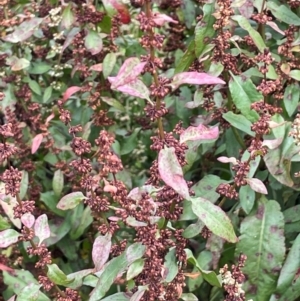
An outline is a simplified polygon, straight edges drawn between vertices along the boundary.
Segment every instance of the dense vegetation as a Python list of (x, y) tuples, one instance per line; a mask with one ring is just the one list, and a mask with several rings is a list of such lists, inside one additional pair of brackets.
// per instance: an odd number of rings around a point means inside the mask
[(54, 0), (0, 0), (0, 159), (1, 163), (0, 190), (0, 291), (3, 295), (0, 300), (115, 301), (218, 301), (292, 301), (300, 298), (300, 154), (300, 117), (297, 113), (300, 93), (300, 2), (293, 0), (157, 0), (62, 1)]

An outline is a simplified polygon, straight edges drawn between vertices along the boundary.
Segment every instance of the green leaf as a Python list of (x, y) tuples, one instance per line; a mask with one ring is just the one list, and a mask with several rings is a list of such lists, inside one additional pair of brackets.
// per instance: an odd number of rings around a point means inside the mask
[(74, 15), (72, 11), (72, 6), (69, 4), (64, 10), (62, 14), (62, 19), (60, 25), (62, 30), (67, 29), (68, 29), (74, 24), (75, 20), (75, 19)]
[(103, 64), (102, 69), (103, 75), (105, 79), (110, 75), (114, 68), (116, 63), (117, 57), (118, 56), (114, 53), (108, 53), (105, 57), (103, 61)]
[(216, 189), (220, 184), (225, 183), (226, 183), (226, 181), (221, 179), (219, 176), (213, 175), (206, 175), (198, 182), (192, 186), (192, 190), (195, 192), (195, 196), (198, 196), (210, 200), (213, 204), (217, 201), (220, 196), (216, 191)]
[(244, 185), (246, 186), (242, 186), (239, 191), (239, 197), (241, 206), (247, 215), (248, 214), (249, 214), (253, 207), (255, 202), (255, 191), (251, 189), (252, 188), (248, 185)]
[[(212, 253), (209, 251), (205, 250), (200, 252), (196, 259), (198, 263), (198, 265), (203, 268), (201, 269), (207, 270), (211, 267), (212, 263)], [(192, 292), (199, 288), (200, 286), (203, 282), (204, 281), (203, 274), (200, 274), (199, 277), (195, 278), (189, 278), (188, 276), (187, 281), (188, 291)], [(214, 276), (214, 281), (217, 285), (216, 286), (220, 287), (222, 285), (221, 284), (216, 274)], [(194, 273), (198, 272), (199, 270), (195, 265), (192, 271)], [(212, 284), (215, 285), (214, 283)]]
[(204, 42), (207, 38), (211, 38), (215, 35), (215, 30), (213, 29), (213, 25), (215, 21), (215, 16), (214, 18), (213, 14), (215, 10), (214, 3), (208, 3), (203, 6), (203, 16), (200, 22), (198, 22), (195, 28), (195, 53), (197, 57), (201, 56), (202, 53), (207, 43), (208, 42)]
[(102, 51), (103, 44), (102, 39), (100, 35), (100, 34), (95, 31), (91, 30), (89, 30), (88, 33), (85, 38), (85, 46), (88, 51), (93, 55), (95, 55)]
[(38, 95), (42, 95), (41, 89), (39, 85), (36, 81), (32, 80), (29, 80), (28, 83), (31, 90)]
[(164, 266), (167, 272), (166, 271), (166, 275), (164, 281), (168, 283), (172, 281), (176, 276), (178, 272), (178, 268), (176, 256), (176, 248), (174, 247), (169, 251), (165, 257), (165, 261)]
[(284, 5), (277, 5), (276, 2), (272, 1), (268, 1), (267, 4), (268, 9), (271, 10), (272, 14), (279, 20), (287, 24), (292, 25), (299, 26), (300, 24), (300, 20), (299, 16), (292, 12), (291, 9)]
[(200, 220), (199, 219), (196, 223), (192, 224), (185, 228), (183, 233), (182, 234), (183, 237), (188, 238), (186, 239), (192, 238), (198, 235), (202, 230), (204, 226), (204, 223)]
[(244, 116), (239, 114), (235, 114), (231, 111), (225, 113), (223, 113), (222, 117), (234, 127), (240, 130), (253, 137), (255, 136), (255, 134), (251, 129), (252, 123)]
[(74, 228), (73, 226), (72, 229), (69, 234), (71, 239), (74, 240), (78, 239), (91, 224), (92, 224), (93, 220), (92, 212), (90, 207), (88, 205), (84, 210), (80, 218), (80, 221), (78, 226)]
[(242, 221), (240, 230), (241, 234), (237, 246), (236, 253), (238, 256), (241, 252), (247, 256), (247, 260), (243, 270), (247, 280), (248, 286), (252, 288), (248, 293), (247, 298), (252, 298), (258, 301), (264, 301), (269, 299), (276, 287), (277, 278), (285, 256), (284, 231), (284, 220), (278, 202), (272, 200), (268, 200), (264, 197), (259, 200), (257, 210), (251, 216), (247, 217)]
[(295, 239), (286, 259), (280, 273), (277, 283), (276, 293), (282, 294), (283, 293), (289, 288), (297, 272), (300, 267), (300, 235), (299, 233), (296, 239)]
[(28, 172), (24, 170), (22, 172), (22, 177), (20, 187), (20, 191), (19, 196), (21, 200), (24, 198), (27, 192), (28, 186)]
[(52, 86), (50, 86), (46, 88), (43, 95), (43, 103), (47, 103), (51, 98), (53, 89)]
[(192, 25), (194, 20), (195, 20), (195, 5), (193, 1), (189, 0), (183, 0), (182, 3), (182, 10), (185, 22), (186, 27), (189, 29), (190, 29)]
[(175, 70), (175, 74), (186, 71), (190, 66), (196, 57), (195, 52), (195, 42), (193, 39), (189, 44), (187, 49), (181, 59), (179, 64), (177, 65)]
[(300, 81), (300, 70), (291, 70), (288, 75), (292, 78), (298, 81)]
[(291, 223), (295, 222), (300, 221), (300, 205), (296, 205), (296, 206), (291, 207), (284, 211), (283, 213), (284, 215), (285, 223)]
[(135, 128), (134, 132), (127, 138), (125, 140), (122, 144), (121, 149), (121, 155), (125, 155), (131, 153), (134, 148), (135, 150), (135, 148), (137, 144), (137, 136), (140, 131), (140, 128)]
[(253, 40), (254, 44), (256, 45), (259, 50), (259, 51), (263, 53), (266, 48), (267, 48), (260, 34), (253, 28), (252, 27), (247, 19), (243, 16), (239, 15), (236, 15), (232, 17), (233, 20), (238, 22), (241, 28), (242, 28), (248, 32), (250, 36)]
[(54, 193), (58, 196), (60, 196), (64, 186), (64, 176), (62, 170), (59, 169), (54, 172), (54, 174), (52, 184), (53, 189)]
[(72, 209), (79, 205), (86, 197), (84, 196), (82, 192), (72, 192), (72, 193), (65, 195), (58, 203), (56, 207), (59, 209), (64, 210)]
[(50, 65), (45, 62), (33, 62), (28, 70), (28, 73), (31, 74), (43, 74), (51, 70), (51, 65)]
[[(5, 271), (3, 271), (3, 279), (5, 284), (10, 288), (11, 288), (11, 291), (18, 295), (19, 295), (21, 291), (32, 283), (32, 284), (39, 285), (39, 283), (38, 282), (30, 272), (25, 270), (14, 270), (14, 274), (9, 273)], [(40, 292), (39, 296), (38, 301), (50, 301), (50, 299), (44, 294)]]
[(298, 105), (299, 100), (300, 96), (299, 85), (297, 84), (291, 84), (286, 87), (284, 95), (284, 105), (287, 112), (290, 118), (293, 115)]
[(229, 87), (233, 102), (236, 106), (247, 119), (252, 122), (257, 121), (259, 117), (257, 112), (256, 112), (250, 108), (251, 104), (260, 100), (264, 98), (257, 90), (255, 86), (250, 79), (245, 80), (240, 76), (236, 76), (231, 73), (233, 80), (230, 80)]
[(125, 270), (128, 264), (125, 253), (123, 253), (123, 254), (119, 256), (114, 258), (105, 265), (100, 276), (95, 288), (91, 293), (89, 301), (97, 301), (102, 299), (110, 288), (114, 281), (118, 275), (120, 273)]
[(192, 202), (192, 207), (193, 211), (197, 216), (198, 218), (202, 220), (208, 229), (214, 233), (214, 234), (223, 238), (229, 242), (233, 242), (233, 243), (237, 242), (237, 238), (234, 231), (232, 224), (230, 220), (224, 211), (219, 207), (213, 204), (209, 201), (201, 197), (193, 198), (188, 199)]
[(17, 297), (16, 301), (34, 301), (39, 300), (40, 290), (41, 285), (33, 284), (35, 283), (31, 283), (29, 284), (23, 288), (17, 296)]
[(185, 250), (187, 257), (187, 261), (197, 268), (202, 274), (202, 275), (204, 279), (205, 280), (213, 286), (222, 287), (222, 284), (220, 279), (219, 279), (214, 271), (209, 271), (205, 270), (200, 266), (198, 262), (193, 255), (192, 251), (188, 249), (185, 249)]
[(73, 281), (66, 286), (73, 289), (80, 288), (83, 284), (83, 278), (93, 273), (94, 269), (87, 269), (85, 270), (81, 270), (77, 272), (72, 273), (68, 275), (67, 276), (68, 280), (72, 280), (73, 278)]
[(8, 220), (8, 219), (1, 215), (0, 216), (0, 231), (2, 231), (10, 228), (11, 226), (11, 225)]
[(59, 268), (56, 264), (50, 264), (52, 265), (47, 265), (48, 269), (47, 274), (48, 278), (54, 283), (58, 285), (66, 286), (74, 281), (74, 279), (68, 279), (68, 278)]
[(129, 301), (130, 299), (125, 293), (121, 292), (117, 293), (116, 293), (109, 296), (101, 300), (104, 301)]
[(126, 111), (124, 107), (120, 102), (115, 99), (110, 97), (106, 97), (102, 96), (101, 99), (103, 101), (113, 107), (122, 112), (125, 112)]
[(198, 299), (194, 294), (190, 293), (184, 293), (180, 296), (180, 300), (181, 299), (185, 301), (198, 301)]
[(135, 243), (131, 245), (130, 245), (126, 251), (126, 256), (128, 264), (130, 264), (136, 260), (141, 258), (144, 254), (146, 250), (146, 247), (141, 243)]
[(19, 233), (13, 229), (8, 229), (1, 232), (0, 233), (0, 249), (2, 248), (6, 248), (15, 243), (18, 242), (18, 239), (20, 235), (20, 233)]
[(126, 276), (126, 280), (129, 281), (129, 280), (134, 278), (140, 274), (143, 270), (144, 266), (144, 259), (140, 258), (132, 263), (129, 267)]

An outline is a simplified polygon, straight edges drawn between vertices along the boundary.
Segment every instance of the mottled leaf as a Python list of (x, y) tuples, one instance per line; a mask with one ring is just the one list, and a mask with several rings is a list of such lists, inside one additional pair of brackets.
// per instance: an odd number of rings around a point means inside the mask
[(27, 228), (31, 228), (34, 224), (35, 220), (35, 217), (30, 213), (26, 213), (22, 215), (21, 220), (22, 224), (26, 226)]
[(241, 186), (241, 187), (239, 191), (239, 198), (241, 206), (247, 215), (248, 214), (251, 212), (255, 202), (255, 191), (248, 185), (244, 185), (246, 186)]
[(158, 168), (161, 178), (165, 183), (176, 191), (180, 195), (187, 200), (189, 197), (189, 192), (187, 184), (183, 177), (183, 172), (175, 153), (175, 149), (173, 147), (169, 148), (166, 147), (159, 152), (158, 161)]
[(219, 134), (219, 129), (217, 126), (213, 127), (206, 127), (205, 125), (201, 124), (196, 127), (192, 126), (189, 127), (185, 130), (183, 132), (180, 136), (180, 143), (184, 143), (188, 141), (208, 140), (213, 140), (218, 138)]
[(205, 73), (193, 72), (184, 72), (176, 74), (173, 78), (173, 80), (170, 85), (171, 85), (173, 90), (176, 90), (179, 86), (184, 84), (201, 85), (221, 84), (225, 84), (226, 83), (222, 80), (214, 76), (209, 75)]
[(72, 209), (79, 205), (86, 197), (81, 193), (83, 192), (72, 192), (72, 193), (65, 195), (58, 203), (56, 207), (59, 209), (64, 210)]
[(101, 37), (99, 33), (95, 31), (91, 30), (89, 30), (85, 38), (85, 46), (88, 51), (93, 55), (100, 53), (103, 47), (103, 42)]
[(249, 186), (256, 192), (263, 194), (268, 194), (268, 192), (263, 182), (260, 180), (256, 178), (246, 178), (246, 180)]
[(39, 245), (46, 239), (50, 237), (50, 229), (48, 223), (48, 218), (46, 214), (43, 214), (36, 219), (34, 226), (34, 230), (35, 236), (37, 236), (39, 239)]
[(115, 77), (108, 77), (108, 81), (109, 80), (111, 84), (111, 88), (114, 89), (118, 88), (119, 86), (123, 86), (132, 82), (136, 80), (143, 70), (147, 62), (140, 62), (138, 58), (134, 57), (125, 60), (119, 71), (117, 76)]
[(13, 229), (6, 229), (8, 230), (1, 231), (0, 234), (0, 248), (6, 248), (15, 243), (18, 242), (18, 238), (20, 235), (18, 232)]
[(237, 257), (241, 253), (247, 256), (246, 264), (243, 270), (247, 280), (246, 285), (248, 289), (247, 299), (252, 298), (257, 301), (264, 301), (269, 299), (276, 287), (277, 280), (285, 255), (284, 232), (284, 220), (278, 202), (272, 200), (268, 200), (263, 197), (259, 201), (257, 209), (251, 216), (247, 217), (242, 221), (240, 230), (241, 234), (236, 251)]
[(67, 29), (68, 29), (73, 25), (76, 20), (76, 19), (72, 11), (72, 7), (70, 3), (64, 10), (62, 14), (62, 19), (60, 25), (62, 30)]
[(298, 15), (291, 11), (291, 9), (285, 5), (281, 5), (279, 6), (276, 2), (272, 1), (268, 1), (267, 4), (267, 6), (275, 17), (277, 19), (287, 24), (296, 26), (300, 26), (300, 19)]
[(296, 82), (295, 84), (291, 84), (286, 87), (284, 94), (284, 105), (287, 112), (290, 117), (292, 116), (297, 108), (299, 101), (300, 95), (299, 86)]
[(111, 234), (106, 234), (105, 236), (99, 235), (95, 240), (93, 244), (92, 255), (93, 261), (95, 265), (95, 270), (97, 271), (101, 270), (101, 269), (108, 259), (109, 257), (112, 242), (111, 241)]
[(117, 56), (116, 54), (112, 52), (113, 53), (108, 53), (105, 57), (103, 61), (102, 68), (102, 70), (104, 78), (106, 78), (110, 75), (113, 70), (113, 69), (115, 66), (117, 58)]
[(192, 204), (192, 209), (196, 216), (203, 221), (207, 228), (215, 234), (225, 239), (226, 241), (235, 243), (238, 240), (235, 234), (232, 224), (230, 220), (224, 211), (219, 207), (213, 204), (209, 201), (203, 198), (199, 197), (195, 198), (191, 197), (190, 200)]

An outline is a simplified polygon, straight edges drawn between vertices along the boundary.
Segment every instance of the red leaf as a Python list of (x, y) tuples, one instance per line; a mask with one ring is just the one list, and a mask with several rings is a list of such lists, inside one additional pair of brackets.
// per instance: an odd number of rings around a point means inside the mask
[(11, 268), (1, 263), (0, 264), (0, 270), (9, 272), (14, 273), (14, 269)]
[(198, 125), (200, 126), (195, 127), (191, 126), (186, 129), (180, 136), (180, 143), (183, 143), (187, 141), (207, 140), (210, 140), (217, 139), (219, 135), (219, 131), (218, 127), (213, 127), (209, 128), (205, 126), (202, 124)]
[(119, 14), (120, 19), (123, 24), (129, 24), (131, 21), (131, 19), (129, 11), (126, 5), (117, 1), (118, 0), (111, 0), (111, 2), (112, 6), (116, 9)]
[(246, 180), (250, 187), (255, 191), (262, 194), (268, 194), (268, 193), (267, 189), (262, 181), (256, 178), (250, 178), (252, 179), (246, 178)]
[(159, 173), (162, 179), (167, 185), (171, 187), (180, 195), (185, 199), (189, 199), (189, 192), (187, 184), (183, 177), (183, 172), (181, 167), (176, 156), (174, 147), (169, 148), (165, 148), (159, 152), (158, 161), (158, 167)]
[(185, 84), (203, 85), (218, 84), (225, 84), (225, 82), (217, 77), (209, 75), (205, 73), (191, 72), (183, 72), (175, 75), (171, 84), (173, 90), (177, 89), (180, 85)]
[(75, 93), (81, 90), (81, 87), (75, 86), (71, 86), (73, 87), (69, 87), (65, 92), (63, 96), (63, 101), (66, 101), (71, 96)]
[(32, 141), (31, 153), (33, 154), (36, 153), (36, 152), (39, 148), (41, 143), (42, 143), (43, 138), (43, 134), (39, 134), (35, 136)]

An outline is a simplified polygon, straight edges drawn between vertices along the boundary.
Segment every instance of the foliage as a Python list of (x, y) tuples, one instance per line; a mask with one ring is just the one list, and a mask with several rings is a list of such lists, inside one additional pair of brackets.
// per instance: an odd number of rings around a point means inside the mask
[(299, 103), (300, 59), (300, 2), (292, 0), (159, 0), (47, 1), (2, 0), (0, 10), (0, 98), (1, 102), (0, 149), (1, 172), (0, 225), (0, 300), (115, 301), (197, 300), (268, 301), (298, 300), (300, 296), (300, 219), (299, 215), (300, 201), (300, 117), (297, 113)]

